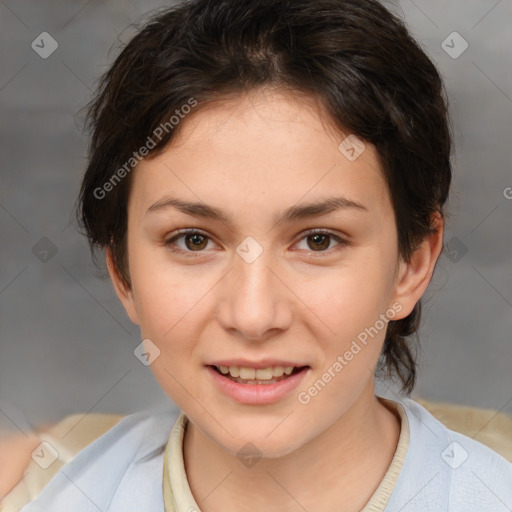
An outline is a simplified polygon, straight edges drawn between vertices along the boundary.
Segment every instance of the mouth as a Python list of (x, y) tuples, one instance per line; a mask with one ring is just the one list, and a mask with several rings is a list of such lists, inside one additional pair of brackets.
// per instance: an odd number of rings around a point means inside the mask
[(234, 366), (223, 366), (207, 365), (223, 377), (239, 384), (254, 385), (268, 385), (283, 381), (297, 374), (305, 371), (311, 367), (308, 366), (290, 366), (286, 367), (280, 366), (275, 366), (264, 368), (257, 368)]

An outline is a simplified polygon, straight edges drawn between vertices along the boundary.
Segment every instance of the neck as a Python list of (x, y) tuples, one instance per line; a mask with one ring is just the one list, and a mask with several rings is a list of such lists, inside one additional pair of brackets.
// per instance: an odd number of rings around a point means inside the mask
[(355, 512), (361, 510), (375, 491), (386, 473), (395, 452), (400, 432), (400, 417), (374, 396), (373, 382), (335, 423), (320, 435), (293, 452), (278, 458), (262, 458), (253, 467), (245, 467), (240, 460), (207, 437), (190, 421), (185, 434), (183, 450), (187, 477), (192, 493), (203, 512), (214, 512), (220, 510), (224, 512), (241, 512), (257, 510), (276, 511), (319, 510)]

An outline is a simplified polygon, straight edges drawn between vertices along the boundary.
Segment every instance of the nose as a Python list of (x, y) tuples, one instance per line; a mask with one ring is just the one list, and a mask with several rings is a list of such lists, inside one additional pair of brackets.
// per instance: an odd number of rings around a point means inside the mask
[(224, 329), (244, 339), (254, 341), (263, 341), (288, 329), (291, 324), (293, 313), (292, 293), (285, 284), (283, 272), (264, 252), (251, 262), (245, 260), (237, 254), (234, 258), (234, 269), (227, 275), (223, 285), (222, 298), (218, 307), (218, 319)]

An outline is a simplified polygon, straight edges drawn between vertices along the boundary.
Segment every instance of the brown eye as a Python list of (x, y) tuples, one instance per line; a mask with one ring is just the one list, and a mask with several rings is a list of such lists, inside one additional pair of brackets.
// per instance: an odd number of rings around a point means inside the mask
[(207, 237), (204, 236), (198, 233), (191, 234), (186, 234), (184, 237), (185, 243), (187, 247), (192, 250), (199, 250), (204, 248), (207, 244)]
[[(174, 252), (187, 255), (194, 253), (198, 256), (203, 252), (209, 252), (206, 250), (209, 241), (211, 241), (210, 237), (196, 230), (181, 230), (169, 239), (165, 241), (164, 245), (168, 247)], [(302, 249), (321, 256), (325, 253), (331, 254), (349, 243), (335, 234), (321, 229), (307, 231), (300, 241), (306, 240), (307, 247)], [(333, 249), (329, 248), (334, 240), (337, 245)], [(183, 238), (184, 244), (180, 246), (177, 242)]]
[[(169, 247), (172, 251), (181, 253), (202, 252), (207, 246), (210, 239), (209, 237), (197, 231), (189, 230), (191, 231), (180, 231), (175, 235), (166, 241), (165, 245)], [(182, 238), (184, 241), (184, 247), (179, 247), (176, 242)]]
[[(335, 234), (324, 230), (318, 229), (306, 232), (301, 240), (306, 240), (307, 247), (302, 249), (314, 253), (320, 253), (319, 256), (323, 253), (331, 253), (349, 244), (344, 240)], [(338, 245), (331, 249), (329, 248), (333, 239), (336, 243)]]
[(330, 235), (326, 234), (315, 234), (307, 237), (307, 239), (312, 241), (312, 243), (307, 245), (312, 249), (315, 250), (323, 250), (328, 248), (330, 244)]

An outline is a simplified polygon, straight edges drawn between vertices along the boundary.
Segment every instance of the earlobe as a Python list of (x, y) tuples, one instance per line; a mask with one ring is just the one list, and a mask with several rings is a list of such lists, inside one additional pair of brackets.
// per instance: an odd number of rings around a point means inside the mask
[(106, 254), (106, 262), (108, 270), (114, 289), (126, 312), (132, 322), (138, 325), (139, 324), (137, 312), (136, 310), (132, 287), (124, 280), (115, 262), (111, 249), (107, 247)]
[(425, 292), (430, 282), (438, 259), (441, 253), (443, 246), (443, 222), (440, 214), (436, 213), (433, 220), (433, 226), (436, 231), (424, 238), (420, 245), (412, 254), (409, 263), (401, 260), (395, 287), (395, 301), (397, 301), (403, 306), (398, 319), (404, 318), (411, 313), (415, 305), (421, 298)]

